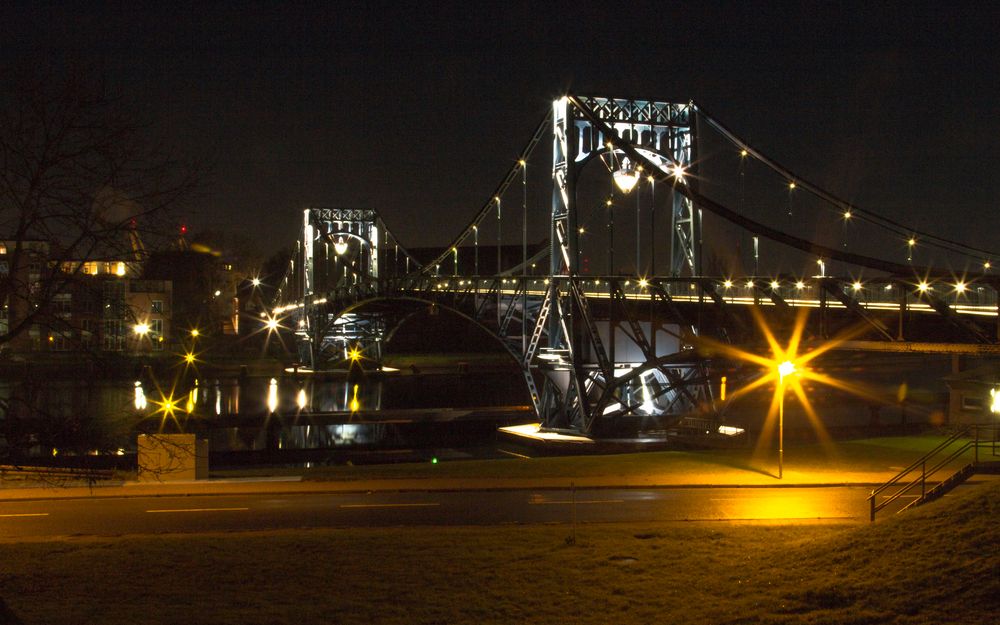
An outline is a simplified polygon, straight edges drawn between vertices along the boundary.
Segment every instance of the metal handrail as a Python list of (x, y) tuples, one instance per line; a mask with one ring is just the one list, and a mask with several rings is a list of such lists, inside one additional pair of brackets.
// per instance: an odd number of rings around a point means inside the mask
[[(993, 455), (997, 455), (996, 449), (998, 425), (980, 425), (976, 424), (963, 427), (882, 485), (872, 490), (868, 498), (870, 511), (870, 520), (874, 522), (876, 513), (920, 484), (921, 490), (920, 497), (904, 509), (922, 501), (927, 495), (926, 484), (928, 478), (959, 457), (971, 448), (975, 450), (974, 464), (979, 462), (979, 445), (990, 443), (993, 450)], [(958, 440), (969, 435), (970, 431), (974, 431), (975, 438), (966, 442), (957, 449), (950, 452), (944, 459), (939, 461), (928, 470), (926, 463)], [(882, 503), (876, 504), (876, 497), (885, 490), (897, 484), (919, 468), (920, 472), (918, 476), (888, 497)], [(991, 441), (984, 441), (979, 437), (982, 429), (992, 430), (994, 434)]]

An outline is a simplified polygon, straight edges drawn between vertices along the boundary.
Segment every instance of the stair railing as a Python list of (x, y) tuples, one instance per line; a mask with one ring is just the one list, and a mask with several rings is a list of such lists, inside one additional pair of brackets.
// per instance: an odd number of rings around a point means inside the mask
[[(989, 447), (992, 456), (1000, 455), (998, 444), (998, 424), (964, 426), (885, 483), (874, 489), (868, 497), (870, 516), (870, 521), (874, 522), (877, 512), (901, 497), (907, 495), (919, 485), (921, 494), (903, 510), (923, 502), (927, 496), (927, 482), (929, 478), (969, 450), (974, 449), (973, 469), (979, 462), (979, 446)], [(897, 484), (901, 486), (879, 503), (877, 497)], [(969, 437), (971, 432), (972, 438), (956, 448), (948, 451), (956, 442)], [(987, 438), (982, 437), (983, 431), (993, 434)], [(948, 454), (942, 459), (937, 458), (943, 453)]]

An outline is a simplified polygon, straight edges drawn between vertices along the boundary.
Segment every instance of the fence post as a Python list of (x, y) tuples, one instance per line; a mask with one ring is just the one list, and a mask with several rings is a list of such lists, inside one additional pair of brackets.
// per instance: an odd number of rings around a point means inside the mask
[(874, 491), (869, 498), (870, 508), (870, 523), (875, 521), (876, 510), (875, 497)]
[(923, 500), (925, 495), (926, 473), (926, 459), (921, 464), (922, 469), (921, 482), (921, 500)]
[(978, 464), (979, 435), (980, 429), (978, 425), (974, 426), (975, 432), (975, 443), (974, 458), (974, 462), (977, 466)]

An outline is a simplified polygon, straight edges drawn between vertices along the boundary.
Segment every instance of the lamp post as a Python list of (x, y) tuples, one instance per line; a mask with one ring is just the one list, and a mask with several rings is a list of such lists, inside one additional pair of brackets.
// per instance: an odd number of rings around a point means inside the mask
[(784, 378), (789, 375), (793, 374), (796, 370), (795, 364), (787, 359), (778, 366), (779, 380), (779, 420), (778, 463), (778, 479), (783, 479), (783, 431), (784, 409)]

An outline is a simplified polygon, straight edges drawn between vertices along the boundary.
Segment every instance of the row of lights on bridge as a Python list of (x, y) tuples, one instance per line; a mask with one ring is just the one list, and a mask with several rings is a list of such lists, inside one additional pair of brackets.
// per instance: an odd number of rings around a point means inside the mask
[[(935, 290), (933, 286), (929, 281), (921, 281), (914, 285), (917, 291), (922, 293)], [(970, 288), (965, 281), (957, 281), (952, 288), (954, 293), (963, 294)], [(726, 290), (736, 287), (737, 283), (730, 279), (722, 281), (722, 285)], [(649, 285), (649, 281), (645, 278), (640, 278), (635, 282), (638, 287), (646, 289)], [(851, 287), (855, 292), (860, 291), (865, 287), (861, 281), (853, 281)], [(773, 290), (781, 289), (782, 283), (777, 280), (772, 280), (767, 285)], [(803, 290), (808, 286), (804, 280), (797, 280), (793, 286), (798, 290)], [(518, 279), (514, 278), (505, 278), (501, 280), (502, 284), (517, 285)], [(474, 285), (475, 280), (458, 280), (456, 286)], [(436, 289), (446, 289), (452, 284), (447, 281), (443, 281), (436, 284)], [(745, 288), (750, 289), (754, 288), (757, 282), (750, 278), (745, 284)], [(540, 282), (547, 285), (551, 282), (546, 278), (542, 280), (533, 280), (536, 284)], [(892, 290), (893, 284), (889, 283), (884, 286), (885, 290)], [(601, 280), (593, 279), (594, 285), (601, 285)], [(629, 286), (632, 280), (625, 280), (624, 285)], [(284, 310), (275, 309), (276, 314)], [(324, 299), (316, 303), (325, 303)], [(294, 305), (287, 308), (295, 308)], [(696, 286), (692, 284), (692, 289)]]

